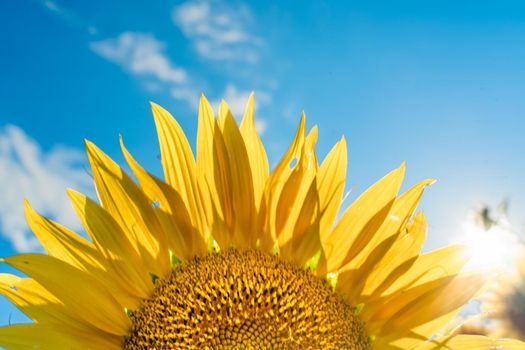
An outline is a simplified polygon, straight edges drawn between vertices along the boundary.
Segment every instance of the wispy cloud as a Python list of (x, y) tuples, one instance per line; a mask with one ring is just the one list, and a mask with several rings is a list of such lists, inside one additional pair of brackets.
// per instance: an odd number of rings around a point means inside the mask
[[(198, 76), (191, 76), (186, 68), (179, 65), (167, 54), (167, 43), (158, 39), (152, 34), (139, 32), (124, 32), (116, 37), (90, 43), (91, 49), (101, 57), (122, 67), (128, 72), (140, 79), (144, 88), (150, 92), (157, 92), (166, 91), (175, 99), (184, 101), (196, 110), (198, 105), (199, 95), (202, 91), (197, 85)], [(175, 8), (172, 15), (174, 20), (196, 47), (197, 51), (202, 57), (217, 60), (225, 60), (255, 62), (258, 58), (258, 48), (262, 43), (261, 39), (251, 34), (247, 29), (252, 20), (252, 16), (248, 7), (243, 5), (236, 8), (228, 7), (227, 3), (192, 0)], [(233, 114), (239, 118), (243, 115), (250, 90), (239, 89), (236, 85), (230, 83), (225, 86), (221, 96), (230, 104)], [(257, 91), (258, 100), (257, 107), (266, 104), (271, 97), (267, 92)], [(266, 123), (260, 118), (256, 123), (260, 131), (264, 131)], [(219, 100), (209, 96), (218, 105)]]
[(63, 12), (62, 11), (54, 1), (47, 0), (43, 2), (44, 6), (51, 11), (59, 13)]
[(153, 35), (145, 33), (125, 32), (120, 34), (117, 38), (104, 40), (90, 43), (90, 46), (94, 52), (107, 59), (122, 66), (134, 74), (142, 76), (155, 78), (163, 82), (180, 84), (186, 82), (187, 75), (185, 70), (177, 66), (168, 58), (164, 52), (166, 47), (165, 43), (156, 39)]
[(56, 1), (50, 0), (40, 0), (41, 5), (47, 10), (54, 15), (61, 19), (71, 27), (80, 28), (84, 29), (89, 34), (93, 35), (98, 32), (97, 28), (93, 25), (88, 23), (82, 18), (70, 10), (60, 5)]
[(42, 210), (44, 214), (56, 220), (74, 230), (80, 230), (80, 224), (70, 204), (65, 191), (66, 187), (71, 187), (83, 192), (90, 193), (92, 189), (92, 181), (85, 169), (85, 156), (81, 151), (63, 146), (57, 146), (46, 152), (32, 139), (27, 136), (19, 127), (8, 125), (0, 129), (0, 192), (2, 196), (0, 203), (0, 233), (11, 242), (16, 250), (22, 252), (40, 250), (40, 245), (28, 228), (25, 219), (23, 209), (23, 198), (27, 198), (35, 209)]
[(172, 15), (173, 21), (192, 42), (198, 54), (205, 59), (223, 61), (221, 60), (242, 61), (255, 64), (258, 60), (259, 54), (258, 49), (263, 43), (262, 39), (252, 34), (249, 29), (253, 17), (248, 7), (244, 5), (234, 8), (224, 2), (215, 2), (200, 0), (190, 0), (175, 8)]
[(90, 47), (95, 53), (107, 60), (120, 66), (133, 75), (143, 80), (142, 82), (145, 89), (150, 92), (169, 91), (174, 98), (187, 102), (192, 108), (198, 102), (198, 90), (193, 87), (192, 82), (187, 73), (186, 69), (175, 64), (165, 51), (167, 47), (166, 43), (158, 39), (150, 33), (134, 32), (124, 32), (115, 38), (111, 38), (99, 41), (91, 42)]
[(196, 88), (189, 86), (175, 86), (177, 87), (172, 87), (170, 92), (172, 97), (176, 99), (186, 101), (193, 109), (197, 109), (199, 101), (199, 92)]

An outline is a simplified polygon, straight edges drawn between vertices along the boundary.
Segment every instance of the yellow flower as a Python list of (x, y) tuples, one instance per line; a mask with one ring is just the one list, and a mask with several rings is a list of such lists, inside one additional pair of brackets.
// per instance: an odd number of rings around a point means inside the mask
[(525, 246), (521, 245), (519, 251), (516, 261), (516, 271), (512, 274), (501, 276), (482, 297), (482, 307), (490, 321), (488, 326), (489, 334), (508, 337), (510, 336), (518, 339), (525, 340)]
[(29, 276), (0, 275), (0, 291), (35, 322), (0, 328), (0, 345), (12, 349), (383, 349), (523, 349), (523, 343), (472, 336), (433, 337), (484, 284), (483, 274), (459, 272), (467, 259), (463, 246), (452, 246), (420, 255), (427, 227), (422, 212), (413, 214), (420, 196), (432, 180), (424, 180), (398, 196), (405, 169), (403, 164), (364, 192), (334, 224), (341, 203), (346, 175), (346, 147), (344, 138), (337, 143), (319, 166), (315, 152), (317, 127), (306, 133), (304, 115), (289, 150), (270, 174), (266, 152), (255, 130), (252, 95), (241, 125), (237, 125), (225, 102), (220, 103), (218, 121), (205, 97), (200, 100), (196, 160), (180, 126), (162, 107), (151, 104), (159, 137), (165, 182), (146, 172), (122, 145), (123, 153), (139, 184), (93, 144), (85, 142), (100, 203), (70, 189), (68, 193), (90, 239), (85, 239), (57, 223), (39, 215), (26, 202), (26, 213), (29, 225), (49, 255), (24, 254), (1, 259)]

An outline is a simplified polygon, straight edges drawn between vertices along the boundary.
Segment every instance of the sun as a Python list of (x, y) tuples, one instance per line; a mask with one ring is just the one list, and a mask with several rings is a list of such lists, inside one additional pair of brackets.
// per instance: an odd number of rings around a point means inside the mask
[(487, 227), (481, 225), (475, 220), (470, 218), (463, 224), (463, 234), (461, 239), (467, 246), (471, 255), (467, 268), (481, 269), (488, 272), (492, 271), (496, 273), (513, 273), (515, 269), (515, 261), (519, 247), (518, 237), (514, 234), (510, 228), (502, 224), (495, 223)]

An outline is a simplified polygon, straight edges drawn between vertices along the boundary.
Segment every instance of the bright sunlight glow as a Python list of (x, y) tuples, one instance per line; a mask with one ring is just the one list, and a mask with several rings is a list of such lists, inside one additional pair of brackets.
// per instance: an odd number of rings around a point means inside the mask
[(474, 269), (480, 269), (490, 271), (494, 270), (500, 272), (512, 272), (515, 266), (515, 259), (518, 248), (518, 241), (516, 236), (508, 229), (499, 225), (495, 225), (486, 230), (484, 228), (472, 221), (468, 221), (464, 226), (464, 242), (470, 250), (471, 258), (466, 267)]

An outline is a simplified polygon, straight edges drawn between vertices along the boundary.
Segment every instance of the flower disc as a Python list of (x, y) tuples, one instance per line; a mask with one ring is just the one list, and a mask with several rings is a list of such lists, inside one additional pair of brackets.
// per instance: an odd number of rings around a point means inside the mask
[(310, 271), (295, 266), (276, 256), (254, 250), (240, 251), (232, 249), (221, 253), (212, 253), (179, 265), (167, 279), (158, 281), (154, 295), (134, 314), (131, 334), (126, 338), (125, 349), (161, 348), (166, 349), (185, 348), (244, 349), (371, 349), (370, 343), (363, 324), (355, 313), (353, 308), (342, 300), (325, 280), (315, 276)]

